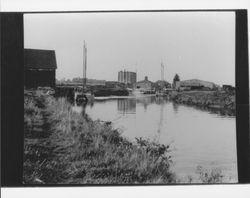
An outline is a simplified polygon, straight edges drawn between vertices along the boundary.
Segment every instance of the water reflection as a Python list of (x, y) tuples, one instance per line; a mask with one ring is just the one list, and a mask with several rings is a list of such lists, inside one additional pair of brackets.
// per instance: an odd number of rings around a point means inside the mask
[(158, 128), (157, 132), (160, 133), (162, 132), (163, 124), (164, 114), (164, 110), (163, 112), (164, 108), (162, 104), (160, 107), (160, 120), (158, 126)]
[(235, 117), (235, 110), (228, 109), (222, 108), (211, 108), (204, 106), (196, 106), (184, 104), (180, 104), (173, 102), (173, 108), (176, 108), (178, 112), (178, 107), (180, 106), (184, 106), (195, 109), (197, 110), (206, 112), (210, 114), (213, 114), (220, 117)]
[(105, 121), (111, 121), (114, 128), (121, 129), (123, 136), (133, 141), (140, 137), (168, 145), (171, 143), (172, 152), (171, 152), (174, 163), (174, 171), (180, 176), (194, 175), (196, 168), (199, 165), (209, 169), (214, 168), (221, 168), (224, 174), (233, 178), (227, 182), (237, 181), (237, 169), (236, 146), (236, 126), (235, 117), (227, 116), (204, 109), (196, 108), (171, 102), (161, 97), (147, 97), (143, 97), (97, 101), (92, 104), (85, 107), (79, 107), (95, 120), (99, 119)]
[(142, 97), (136, 98), (136, 103), (141, 104), (143, 105), (145, 112), (147, 111), (147, 107), (150, 105), (154, 104), (161, 105), (167, 102), (168, 102), (165, 98), (161, 97), (149, 96), (144, 96), (146, 97)]
[(179, 105), (178, 104), (173, 102), (172, 104), (174, 112), (176, 115), (178, 113), (178, 109)]
[(152, 104), (154, 102), (154, 98), (152, 97), (139, 97), (138, 99), (137, 97), (137, 102), (138, 104), (142, 104), (145, 112), (147, 111), (147, 109), (148, 105)]
[(118, 99), (117, 102), (117, 108), (118, 112), (122, 114), (126, 114), (130, 113), (135, 114), (136, 112), (136, 99), (134, 98), (130, 99)]

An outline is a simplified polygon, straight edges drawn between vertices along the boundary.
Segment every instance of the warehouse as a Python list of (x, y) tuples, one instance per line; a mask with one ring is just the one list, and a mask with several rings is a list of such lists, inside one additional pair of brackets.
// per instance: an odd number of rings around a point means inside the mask
[(56, 62), (56, 58), (55, 51), (53, 50), (28, 49), (24, 49), (24, 72), (25, 70), (24, 77), (25, 79), (24, 84), (26, 88), (48, 87), (55, 87), (55, 74), (57, 66)]
[(152, 90), (153, 88), (153, 82), (149, 81), (147, 76), (145, 76), (145, 79), (141, 81), (139, 81), (136, 83), (136, 87), (139, 89), (146, 90)]
[(182, 90), (186, 90), (203, 89), (214, 90), (219, 88), (219, 85), (216, 84), (212, 82), (205, 81), (197, 79), (190, 79), (192, 80), (187, 80), (179, 81), (176, 85), (176, 89)]

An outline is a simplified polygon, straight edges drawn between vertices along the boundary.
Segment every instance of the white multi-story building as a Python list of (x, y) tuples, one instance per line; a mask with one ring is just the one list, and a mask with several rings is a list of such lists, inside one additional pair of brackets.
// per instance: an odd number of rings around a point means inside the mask
[(135, 84), (137, 79), (137, 77), (136, 72), (124, 71), (126, 70), (118, 72), (118, 82), (128, 84)]

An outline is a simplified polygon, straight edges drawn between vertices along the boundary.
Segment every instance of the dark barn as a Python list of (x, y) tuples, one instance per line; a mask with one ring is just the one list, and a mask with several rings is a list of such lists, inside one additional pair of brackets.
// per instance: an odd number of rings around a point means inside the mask
[(55, 87), (55, 72), (57, 67), (56, 60), (55, 51), (53, 50), (28, 49), (24, 49), (24, 62), (25, 74), (24, 79), (25, 77), (25, 82), (24, 84), (26, 88), (49, 87)]

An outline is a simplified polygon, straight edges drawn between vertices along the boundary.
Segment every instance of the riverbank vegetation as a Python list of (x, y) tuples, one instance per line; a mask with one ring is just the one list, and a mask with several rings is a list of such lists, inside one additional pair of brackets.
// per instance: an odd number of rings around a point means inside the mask
[(225, 183), (235, 183), (237, 182), (232, 179), (234, 178), (229, 177), (225, 177), (225, 176), (220, 168), (217, 168), (207, 169), (199, 165), (199, 166), (196, 167), (196, 170), (194, 174), (192, 175), (188, 175), (177, 179), (177, 183), (199, 184), (201, 183), (204, 184), (208, 184)]
[(120, 135), (118, 130), (113, 128), (110, 122), (95, 121), (91, 119), (85, 114), (80, 114), (72, 110), (72, 104), (65, 98), (56, 98), (42, 90), (38, 91), (25, 91), (24, 106), (24, 153), (23, 180), (24, 184), (128, 184), (149, 184), (190, 183), (222, 183), (227, 181), (223, 175), (221, 170), (217, 169), (207, 170), (201, 167), (197, 168), (196, 175), (181, 179), (176, 177), (175, 173), (171, 171), (172, 160), (169, 146), (163, 145), (140, 138), (136, 138), (134, 142), (129, 141)]
[(235, 115), (236, 105), (235, 97), (235, 93), (233, 92), (219, 91), (184, 91), (182, 92), (178, 92), (172, 93), (170, 97), (174, 102), (189, 105), (196, 106), (202, 108), (204, 108), (210, 110), (217, 111), (222, 114), (233, 115)]
[(63, 98), (56, 99), (52, 96), (44, 94), (42, 91), (34, 91), (30, 92), (25, 92), (24, 117), (25, 136), (24, 147), (24, 183), (29, 184), (113, 184), (134, 184), (175, 183), (176, 179), (175, 174), (170, 171), (171, 162), (170, 147), (138, 138), (135, 142), (131, 142), (120, 135), (119, 131), (113, 128), (110, 123), (103, 123), (99, 121), (94, 121), (87, 116), (72, 111), (70, 103)]

